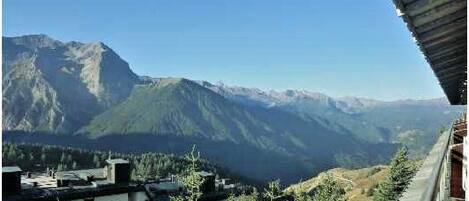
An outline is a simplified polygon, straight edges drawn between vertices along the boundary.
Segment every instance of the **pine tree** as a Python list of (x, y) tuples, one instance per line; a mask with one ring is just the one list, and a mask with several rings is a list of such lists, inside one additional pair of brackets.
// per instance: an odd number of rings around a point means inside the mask
[(24, 160), (25, 159), (25, 155), (22, 153), (21, 153), (18, 158), (20, 160)]
[(66, 161), (66, 154), (63, 152), (62, 152), (60, 160), (61, 163), (65, 163)]
[(385, 180), (378, 185), (378, 187), (373, 194), (373, 201), (397, 201), (408, 186), (412, 179), (417, 169), (416, 165), (408, 159), (408, 152), (406, 148), (401, 148), (396, 154), (390, 163), (390, 167), (389, 174)]
[(99, 156), (96, 154), (94, 154), (93, 157), (93, 163), (94, 163), (96, 168), (99, 168), (101, 165)]
[(72, 163), (72, 169), (75, 170), (77, 169), (77, 163), (78, 162), (74, 161)]
[(67, 163), (71, 163), (73, 160), (73, 158), (71, 154), (68, 154), (67, 157), (66, 161)]
[(178, 196), (180, 195), (176, 196), (170, 196), (170, 201), (185, 201), (184, 197), (182, 196)]
[(268, 200), (272, 201), (278, 197), (282, 195), (282, 191), (280, 185), (280, 180), (277, 179), (277, 180), (270, 182), (269, 183), (267, 189), (264, 190), (264, 195)]
[(201, 176), (198, 171), (198, 165), (200, 158), (200, 152), (196, 152), (196, 146), (194, 145), (191, 152), (184, 157), (190, 162), (189, 168), (187, 176), (183, 178), (183, 182), (185, 186), (188, 193), (187, 200), (192, 201), (197, 201), (203, 194), (201, 190), (201, 187), (204, 181), (204, 180)]
[(41, 155), (40, 159), (43, 165), (44, 164), (46, 163), (46, 155), (44, 151)]
[(16, 148), (12, 146), (11, 146), (8, 151), (7, 155), (7, 159), (11, 161), (15, 161), (17, 157), (17, 155)]
[(316, 187), (316, 191), (313, 198), (314, 201), (344, 201), (346, 200), (345, 195), (345, 191), (340, 185), (338, 181), (334, 179), (331, 175), (328, 174), (321, 183)]
[(63, 165), (64, 164), (60, 163), (58, 164), (56, 169), (58, 170), (56, 171), (64, 171), (65, 170)]
[(312, 197), (306, 193), (302, 192), (295, 192), (293, 196), (294, 196), (294, 201), (312, 201)]
[(226, 200), (227, 201), (236, 201), (236, 198), (234, 194), (232, 193), (231, 192)]
[(260, 200), (259, 196), (260, 197), (258, 190), (256, 189), (258, 188), (253, 187), (253, 191), (251, 195), (250, 196), (251, 199), (249, 200), (254, 201)]

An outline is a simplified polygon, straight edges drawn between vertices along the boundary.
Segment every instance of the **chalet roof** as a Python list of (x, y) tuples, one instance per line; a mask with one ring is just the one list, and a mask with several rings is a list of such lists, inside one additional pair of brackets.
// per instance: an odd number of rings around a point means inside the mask
[(101, 187), (88, 186), (59, 187), (55, 188), (45, 189), (31, 188), (33, 189), (24, 189), (20, 195), (13, 195), (1, 199), (7, 201), (37, 201), (70, 200), (81, 199), (89, 197), (95, 197), (109, 195), (125, 193), (134, 192), (145, 191), (145, 187), (142, 185), (109, 185), (107, 186), (99, 186)]
[(21, 172), (22, 170), (17, 166), (6, 166), (2, 167), (2, 173), (8, 173), (17, 172)]
[(78, 170), (66, 171), (56, 172), (56, 177), (58, 178), (67, 177), (71, 177), (71, 176), (79, 178), (85, 180), (89, 177), (92, 177), (96, 179), (101, 178), (106, 178), (106, 176), (104, 174), (104, 169), (102, 168), (97, 168), (95, 169), (88, 169)]
[(105, 161), (109, 164), (128, 164), (129, 162), (129, 161), (122, 159), (109, 159)]
[(30, 178), (26, 176), (22, 176), (21, 181), (22, 190), (23, 189), (30, 189), (37, 188), (35, 189), (48, 188), (53, 188), (57, 187), (57, 180), (54, 178), (50, 176), (43, 174), (39, 175), (37, 174), (32, 174)]
[(432, 69), (451, 104), (459, 104), (466, 105), (467, 97), (466, 93), (467, 89), (467, 77), (466, 73), (467, 69), (467, 23), (466, 0), (393, 0), (397, 8), (397, 12), (403, 18), (425, 57)]
[[(20, 194), (5, 197), (1, 200), (12, 201), (29, 201), (62, 200), (69, 200), (82, 199), (88, 197), (93, 197), (125, 193), (145, 191), (145, 187), (142, 185), (134, 183), (126, 184), (115, 184), (103, 179), (104, 178), (104, 171), (102, 167), (97, 169), (90, 169), (67, 171), (55, 172), (56, 178), (43, 173), (32, 174), (31, 178), (24, 176), (21, 179), (22, 190)], [(65, 180), (74, 181), (71, 185), (59, 187), (57, 185), (57, 180)], [(88, 176), (90, 176), (98, 180), (87, 181)]]
[(205, 171), (201, 171), (197, 173), (199, 174), (199, 175), (203, 177), (211, 176), (215, 176), (215, 174), (210, 172)]

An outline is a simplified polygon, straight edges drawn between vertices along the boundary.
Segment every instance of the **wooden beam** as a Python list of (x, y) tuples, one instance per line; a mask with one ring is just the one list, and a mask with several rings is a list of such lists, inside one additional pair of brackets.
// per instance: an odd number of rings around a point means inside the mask
[(422, 25), (415, 28), (416, 32), (421, 33), (423, 33), (431, 30), (436, 29), (442, 26), (453, 23), (453, 21), (455, 21), (461, 18), (465, 18), (467, 17), (467, 13), (466, 10), (462, 9), (454, 13), (452, 13), (444, 17), (428, 23)]
[(436, 53), (445, 51), (453, 47), (466, 46), (467, 38), (465, 37), (461, 37), (463, 38), (454, 38), (443, 43), (431, 46), (428, 46), (424, 44), (421, 44), (428, 54), (434, 54)]
[(442, 50), (450, 47), (456, 45), (454, 44), (459, 44), (463, 41), (467, 41), (467, 33), (465, 32), (460, 34), (456, 37), (446, 37), (448, 38), (443, 37), (433, 41), (424, 43), (418, 43), (425, 49), (425, 53), (428, 51), (438, 50)]
[[(460, 62), (464, 62), (467, 61), (467, 55), (460, 54), (460, 55), (450, 58), (448, 58), (444, 60), (440, 60), (435, 63), (431, 63), (432, 66), (435, 66), (435, 69), (441, 69), (442, 66), (449, 67), (453, 66), (454, 65), (454, 63)], [(453, 65), (447, 65), (449, 64), (453, 64)]]
[(424, 43), (442, 37), (449, 37), (456, 36), (460, 33), (462, 32), (466, 32), (467, 28), (467, 18), (461, 18), (456, 21), (452, 23), (441, 26), (435, 29), (422, 33), (417, 33), (421, 42)]
[(436, 71), (434, 71), (437, 76), (443, 74), (450, 72), (459, 71), (463, 71), (467, 69), (464, 64), (461, 63), (460, 65), (457, 65), (443, 69)]
[(448, 46), (448, 48), (436, 49), (436, 51), (428, 50), (427, 48), (427, 55), (425, 56), (432, 58), (438, 58), (444, 55), (450, 54), (451, 52), (455, 51), (466, 50), (467, 52), (467, 48), (466, 41), (461, 41), (460, 43), (456, 43), (453, 45)]
[[(441, 84), (447, 83), (449, 84), (444, 86), (449, 86), (451, 84), (456, 84), (454, 83), (458, 84), (465, 80), (467, 78), (466, 75), (457, 74), (450, 77), (442, 78), (438, 78), (438, 80), (439, 80)], [(459, 86), (454, 88), (455, 90), (459, 88)]]
[(451, 2), (451, 0), (421, 0), (417, 1), (413, 1), (415, 2), (405, 4), (405, 8), (407, 12), (408, 15), (412, 16), (421, 15), (421, 14), (429, 12), (429, 11), (441, 6), (445, 5)]
[(450, 73), (443, 74), (438, 76), (439, 80), (443, 80), (443, 81), (447, 80), (463, 78), (467, 77), (465, 75), (464, 69), (463, 71), (452, 72)]
[[(424, 9), (419, 9), (419, 11), (413, 11), (408, 8), (408, 6), (406, 6), (406, 10), (407, 9), (405, 13), (408, 14), (412, 19), (414, 27), (418, 27), (425, 24), (436, 20), (445, 16), (463, 9), (465, 10), (466, 8), (466, 1), (464, 0), (456, 0), (452, 1), (442, 0), (446, 2), (437, 6), (428, 6), (425, 11), (421, 11)], [(433, 2), (441, 2), (441, 0), (439, 1), (437, 0)]]
[(434, 65), (430, 67), (433, 69), (434, 73), (435, 72), (449, 68), (456, 66), (462, 66), (466, 67), (466, 65), (467, 61), (465, 60), (455, 60), (457, 61), (453, 61), (449, 63), (447, 63), (443, 65)]
[(413, 3), (415, 3), (417, 1), (422, 1), (420, 0), (402, 0), (402, 2), (406, 5)]
[(462, 55), (466, 55), (467, 53), (467, 49), (461, 49), (458, 51), (453, 51), (443, 55), (441, 55), (437, 57), (427, 57), (430, 61), (430, 63), (434, 65), (438, 65), (440, 63), (444, 62), (448, 60), (452, 60), (453, 58), (457, 58), (461, 56)]

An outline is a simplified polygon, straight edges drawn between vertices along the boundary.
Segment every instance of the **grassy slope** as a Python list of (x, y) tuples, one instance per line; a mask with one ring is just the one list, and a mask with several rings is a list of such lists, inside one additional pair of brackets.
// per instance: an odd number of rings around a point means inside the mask
[(308, 192), (315, 188), (320, 182), (326, 174), (330, 174), (340, 181), (342, 185), (346, 191), (346, 196), (349, 201), (370, 201), (373, 199), (367, 196), (367, 192), (372, 188), (376, 186), (378, 182), (382, 181), (386, 176), (388, 172), (387, 166), (374, 166), (374, 167), (352, 170), (340, 168), (333, 169), (326, 172), (322, 173), (317, 176), (302, 182), (290, 186), (284, 191), (289, 192)]

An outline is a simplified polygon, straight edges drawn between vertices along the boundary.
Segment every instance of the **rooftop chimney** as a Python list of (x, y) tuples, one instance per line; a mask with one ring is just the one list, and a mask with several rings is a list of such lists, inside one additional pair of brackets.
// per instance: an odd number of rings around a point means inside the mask
[(130, 182), (130, 166), (129, 161), (121, 159), (108, 159), (107, 161), (106, 159), (107, 165), (107, 180), (110, 181), (115, 184), (126, 183)]
[(2, 183), (3, 181), (2, 189), (3, 195), (6, 196), (15, 195), (20, 193), (21, 189), (21, 172), (22, 172), (20, 168), (16, 166), (10, 166), (6, 167), (2, 167)]

